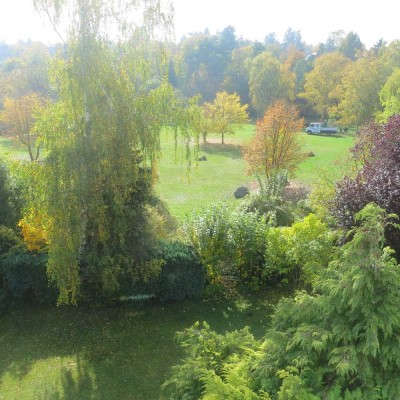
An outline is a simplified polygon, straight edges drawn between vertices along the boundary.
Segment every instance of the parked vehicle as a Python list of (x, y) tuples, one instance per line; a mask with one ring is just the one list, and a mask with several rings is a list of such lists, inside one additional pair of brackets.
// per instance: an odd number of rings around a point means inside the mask
[(339, 128), (335, 127), (323, 127), (321, 123), (317, 122), (313, 122), (309, 124), (309, 125), (306, 129), (307, 134), (317, 134), (321, 133), (330, 134), (338, 133), (339, 132)]

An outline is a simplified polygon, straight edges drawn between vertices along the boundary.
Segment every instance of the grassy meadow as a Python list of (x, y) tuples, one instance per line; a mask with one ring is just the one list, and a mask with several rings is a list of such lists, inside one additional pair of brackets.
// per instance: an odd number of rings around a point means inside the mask
[[(247, 185), (255, 179), (246, 174), (246, 164), (242, 157), (242, 146), (250, 141), (255, 131), (255, 126), (248, 124), (232, 135), (225, 137), (225, 144), (221, 144), (221, 136), (209, 135), (206, 143), (200, 143), (199, 156), (206, 156), (208, 161), (199, 161), (188, 176), (186, 164), (182, 155), (178, 152), (176, 162), (173, 138), (164, 132), (162, 139), (162, 148), (163, 156), (160, 164), (157, 190), (160, 195), (167, 203), (173, 215), (181, 218), (195, 209), (200, 209), (212, 203), (220, 201), (232, 203), (236, 201), (233, 195), (234, 190), (241, 185)], [(301, 133), (305, 153), (313, 152), (314, 157), (309, 157), (302, 163), (293, 179), (298, 180), (310, 185), (317, 181), (324, 174), (333, 179), (341, 176), (340, 162), (344, 160), (354, 140), (352, 136), (338, 136), (309, 135)]]
[[(237, 187), (254, 182), (254, 178), (246, 174), (246, 164), (242, 157), (242, 146), (250, 141), (255, 131), (255, 125), (249, 124), (239, 129), (234, 134), (225, 136), (225, 144), (221, 144), (221, 135), (209, 135), (206, 143), (201, 142), (198, 157), (206, 156), (207, 161), (192, 162), (190, 173), (188, 170), (183, 148), (179, 143), (176, 152), (173, 134), (166, 132), (162, 132), (161, 143), (162, 156), (159, 167), (159, 176), (156, 188), (157, 193), (167, 204), (172, 214), (180, 219), (195, 209), (197, 210), (219, 201), (232, 203), (236, 202), (233, 193)], [(300, 166), (293, 179), (311, 185), (319, 180), (323, 176), (327, 176), (331, 179), (339, 178), (342, 172), (341, 165), (354, 141), (353, 136), (339, 135), (324, 136), (320, 135), (309, 135), (301, 133), (305, 153), (311, 152), (316, 156), (307, 158)], [(0, 137), (0, 157), (27, 158), (27, 152), (16, 140)]]

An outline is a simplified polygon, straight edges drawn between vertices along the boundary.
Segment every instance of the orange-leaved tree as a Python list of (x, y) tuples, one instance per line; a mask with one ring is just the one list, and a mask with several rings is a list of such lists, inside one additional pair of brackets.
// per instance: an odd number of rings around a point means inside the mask
[(294, 172), (298, 165), (305, 157), (299, 136), (304, 123), (303, 118), (299, 118), (299, 113), (295, 106), (280, 99), (267, 109), (263, 118), (257, 122), (256, 131), (255, 135), (250, 143), (246, 146), (245, 150), (244, 157), (248, 164), (248, 175), (255, 175), (259, 182), (262, 191), (271, 190), (274, 195), (274, 183), (283, 172), (290, 174)]

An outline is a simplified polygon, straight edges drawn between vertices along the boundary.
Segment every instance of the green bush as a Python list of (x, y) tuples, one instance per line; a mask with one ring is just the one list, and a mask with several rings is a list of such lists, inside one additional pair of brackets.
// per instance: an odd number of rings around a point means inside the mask
[(227, 235), (230, 226), (229, 221), (231, 211), (226, 205), (220, 204), (215, 204), (201, 212), (193, 212), (191, 216), (186, 220), (183, 226), (183, 233), (185, 238), (195, 249), (203, 263), (206, 267), (209, 280), (214, 283), (221, 274), (226, 260), (230, 257), (231, 250), (227, 240)]
[(141, 270), (139, 277), (136, 272), (135, 279), (123, 287), (123, 297), (138, 299), (143, 298), (154, 298), (163, 302), (170, 300), (181, 300), (185, 298), (200, 296), (203, 292), (206, 280), (206, 276), (205, 269), (194, 251), (193, 247), (182, 242), (176, 241), (160, 241), (153, 250), (151, 259), (145, 261), (137, 268)]
[[(300, 293), (293, 299), (284, 299), (278, 304), (273, 320), (261, 342), (257, 342), (245, 331), (220, 335), (196, 324), (178, 336), (186, 355), (181, 365), (172, 368), (172, 376), (164, 385), (164, 393), (167, 399), (236, 399), (315, 400), (319, 399), (336, 400), (398, 400), (400, 391), (400, 341), (400, 268), (393, 255), (393, 250), (385, 246), (385, 231), (390, 216), (374, 204), (370, 204), (354, 217), (359, 225), (351, 233), (352, 240), (339, 248), (328, 268), (322, 270), (316, 281), (314, 294)], [(307, 252), (300, 252), (301, 257), (307, 257)]]
[(262, 281), (262, 268), (264, 260), (265, 245), (266, 245), (265, 237), (268, 228), (264, 217), (260, 217), (255, 213), (250, 213), (239, 210), (231, 214), (230, 219), (230, 227), (228, 235), (228, 243), (231, 253), (232, 276), (242, 283), (248, 284), (251, 288), (258, 288)]
[(327, 267), (333, 255), (335, 234), (329, 230), (328, 226), (317, 218), (314, 214), (310, 214), (302, 220), (296, 222), (290, 227), (280, 227), (272, 228), (267, 232), (266, 238), (265, 264), (263, 273), (265, 277), (270, 278), (276, 276), (286, 280), (295, 287), (312, 284), (318, 274), (320, 267)]
[(162, 301), (173, 300), (181, 300), (188, 297), (200, 296), (204, 289), (206, 277), (205, 270), (192, 247), (178, 241), (171, 242), (161, 242), (158, 251), (157, 258), (162, 260), (163, 264), (159, 275), (156, 279), (156, 297)]
[(6, 226), (10, 228), (15, 228), (21, 216), (22, 201), (21, 199), (20, 190), (15, 181), (10, 180), (9, 170), (4, 160), (0, 159), (0, 225)]
[(264, 215), (269, 226), (290, 226), (295, 220), (295, 206), (289, 202), (282, 199), (282, 197), (276, 197), (266, 196), (262, 194), (250, 195), (242, 204), (241, 207), (245, 212), (256, 212), (260, 215)]
[(265, 246), (265, 234), (268, 228), (264, 218), (256, 213), (247, 212), (240, 208), (233, 211), (223, 204), (216, 204), (200, 213), (194, 213), (186, 222), (183, 229), (186, 240), (195, 248), (207, 270), (208, 277), (211, 283), (219, 283), (223, 277), (230, 276), (243, 283), (255, 286), (260, 284)]
[(8, 254), (3, 258), (1, 263), (4, 289), (6, 294), (10, 297), (16, 299), (23, 299), (40, 303), (52, 301), (56, 301), (56, 292), (48, 287), (48, 281), (46, 271), (47, 254), (43, 253), (26, 252), (21, 251), (17, 252), (12, 252)]
[(19, 247), (23, 248), (23, 244), (21, 240), (12, 229), (8, 228), (4, 226), (0, 225), (0, 266), (1, 264), (2, 256), (6, 254), (14, 248)]

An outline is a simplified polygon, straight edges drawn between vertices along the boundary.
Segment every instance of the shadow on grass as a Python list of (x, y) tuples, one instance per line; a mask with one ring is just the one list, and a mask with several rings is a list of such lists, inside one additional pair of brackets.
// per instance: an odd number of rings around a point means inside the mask
[(34, 398), (38, 400), (88, 400), (100, 398), (93, 375), (90, 373), (90, 369), (85, 362), (78, 361), (76, 371), (72, 371), (64, 366), (61, 371), (60, 388), (55, 388), (54, 385), (45, 385), (40, 389), (35, 391)]
[(311, 136), (325, 137), (342, 138), (344, 137), (344, 135), (339, 133), (339, 134), (322, 133), (315, 133), (311, 134), (307, 134)]
[[(53, 400), (92, 399), (101, 400), (126, 399), (143, 400), (159, 398), (161, 385), (169, 376), (171, 367), (177, 364), (183, 355), (181, 349), (174, 345), (174, 337), (176, 332), (187, 328), (197, 321), (206, 321), (218, 332), (232, 331), (249, 325), (256, 337), (261, 337), (267, 328), (272, 310), (280, 295), (273, 292), (266, 294), (218, 301), (192, 300), (163, 304), (153, 302), (138, 304), (123, 304), (113, 307), (93, 308), (81, 307), (75, 308), (33, 307), (23, 306), (2, 316), (0, 328), (0, 389), (8, 399), (48, 399)], [(25, 392), (22, 396), (17, 392), (21, 388)], [(4, 378), (7, 383), (3, 386)]]
[(215, 154), (224, 156), (229, 157), (233, 159), (238, 159), (242, 158), (242, 146), (238, 145), (231, 144), (213, 143), (208, 142), (200, 144), (200, 151), (209, 154)]

